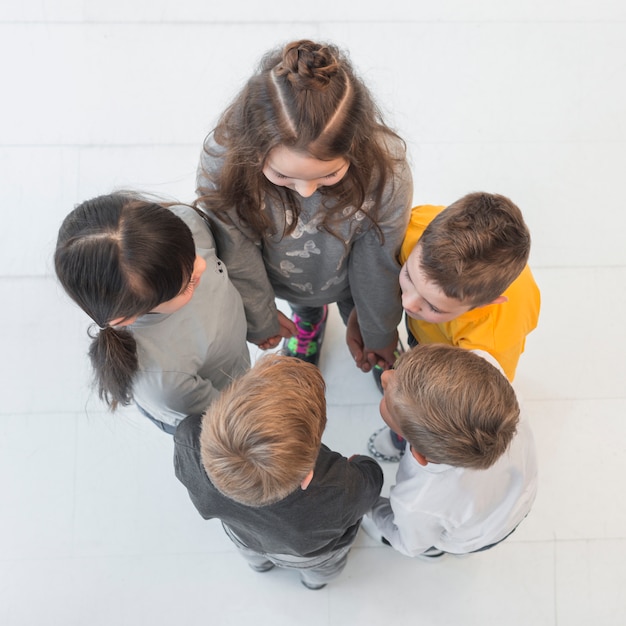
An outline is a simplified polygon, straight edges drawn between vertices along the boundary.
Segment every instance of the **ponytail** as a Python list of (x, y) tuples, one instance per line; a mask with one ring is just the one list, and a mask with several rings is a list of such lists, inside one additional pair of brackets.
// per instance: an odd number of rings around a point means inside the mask
[(92, 341), (89, 350), (89, 355), (94, 372), (99, 398), (105, 402), (112, 411), (116, 410), (118, 405), (127, 406), (132, 402), (132, 388), (133, 378), (138, 368), (137, 345), (132, 333), (126, 329), (108, 326), (100, 330), (95, 336), (90, 334)]
[(132, 194), (116, 193), (93, 198), (79, 205), (65, 218), (60, 228), (54, 258), (56, 275), (66, 292), (98, 326), (99, 331), (93, 327), (87, 332), (92, 340), (89, 353), (99, 397), (114, 411), (120, 405), (125, 406), (131, 403), (133, 380), (139, 368), (136, 342), (131, 331), (125, 327), (107, 325), (113, 320), (126, 320), (146, 314), (162, 303), (176, 297), (192, 276), (196, 252), (191, 230), (181, 218), (167, 208)]

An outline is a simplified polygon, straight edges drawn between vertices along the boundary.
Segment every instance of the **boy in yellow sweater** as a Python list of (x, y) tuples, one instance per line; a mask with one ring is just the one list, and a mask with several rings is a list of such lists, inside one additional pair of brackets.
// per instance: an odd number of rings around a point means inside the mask
[[(401, 270), (399, 280), (402, 293), (402, 304), (406, 314), (409, 344), (441, 343), (486, 352), (497, 360), (509, 380), (513, 380), (519, 358), (524, 349), (526, 336), (537, 326), (540, 307), (540, 293), (527, 263), (530, 250), (530, 235), (519, 208), (505, 196), (481, 192), (468, 194), (447, 207), (426, 205), (414, 207), (400, 254)], [(406, 443), (386, 427), (371, 435), (369, 451), (381, 460), (399, 461)], [(369, 371), (373, 364), (361, 349), (357, 319), (354, 315), (350, 321), (349, 346), (357, 364), (364, 371)]]

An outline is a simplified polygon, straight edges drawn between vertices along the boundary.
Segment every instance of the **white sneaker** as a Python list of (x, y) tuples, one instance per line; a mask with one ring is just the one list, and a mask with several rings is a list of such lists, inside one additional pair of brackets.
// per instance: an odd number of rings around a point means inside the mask
[(435, 548), (431, 548), (420, 554), (416, 555), (417, 558), (421, 560), (433, 562), (438, 561), (447, 556), (449, 554)]
[(368, 450), (375, 458), (383, 461), (395, 463), (399, 462), (405, 452), (400, 450), (392, 443), (391, 432), (389, 426), (385, 426), (374, 432), (370, 437), (368, 441)]

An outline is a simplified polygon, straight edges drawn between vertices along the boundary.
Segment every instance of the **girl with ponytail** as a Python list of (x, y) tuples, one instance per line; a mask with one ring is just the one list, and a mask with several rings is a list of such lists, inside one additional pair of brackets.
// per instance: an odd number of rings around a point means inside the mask
[(76, 207), (64, 220), (59, 231), (54, 260), (57, 277), (67, 293), (95, 323), (89, 331), (92, 341), (89, 352), (99, 396), (112, 410), (134, 402), (140, 411), (167, 432), (173, 433), (178, 423), (187, 415), (203, 413), (224, 387), (249, 368), (249, 355), (245, 337), (245, 319), (241, 298), (229, 280), (226, 268), (216, 255), (213, 236), (203, 216), (190, 206), (158, 203), (136, 194), (113, 193), (88, 200)]

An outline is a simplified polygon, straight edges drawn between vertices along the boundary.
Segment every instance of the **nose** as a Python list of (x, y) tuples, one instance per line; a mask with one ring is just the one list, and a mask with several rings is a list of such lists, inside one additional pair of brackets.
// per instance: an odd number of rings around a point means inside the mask
[(295, 189), (299, 195), (306, 198), (310, 197), (317, 189), (317, 183), (314, 181), (299, 181), (295, 183)]
[(382, 372), (381, 377), (381, 383), (383, 390), (384, 391), (385, 391), (388, 383), (389, 373), (390, 370), (386, 370)]
[(403, 292), (402, 297), (402, 305), (404, 309), (413, 313), (418, 313), (421, 309), (421, 300), (419, 296), (413, 295), (409, 295)]

